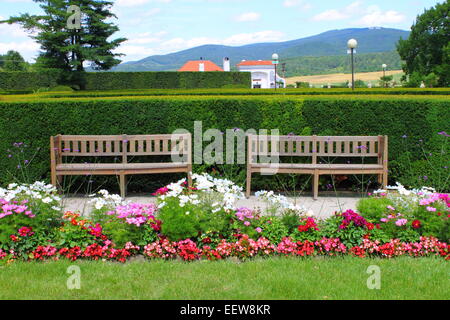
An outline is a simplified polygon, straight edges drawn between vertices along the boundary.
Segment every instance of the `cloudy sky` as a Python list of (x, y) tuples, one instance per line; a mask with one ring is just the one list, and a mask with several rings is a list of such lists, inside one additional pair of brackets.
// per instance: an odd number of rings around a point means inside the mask
[[(220, 44), (236, 46), (250, 43), (282, 41), (296, 39), (316, 34), (333, 29), (380, 26), (409, 30), (416, 16), (423, 12), (424, 8), (429, 8), (445, 0), (278, 0), (115, 0), (113, 10), (118, 17), (117, 23), (122, 31), (116, 35), (128, 38), (118, 51), (125, 54), (124, 61), (136, 60), (155, 54), (165, 54), (205, 44)], [(29, 61), (33, 61), (39, 48), (19, 27), (0, 24), (0, 54), (12, 49), (20, 52)], [(39, 6), (31, 0), (0, 0), (0, 20), (22, 13), (40, 13)]]

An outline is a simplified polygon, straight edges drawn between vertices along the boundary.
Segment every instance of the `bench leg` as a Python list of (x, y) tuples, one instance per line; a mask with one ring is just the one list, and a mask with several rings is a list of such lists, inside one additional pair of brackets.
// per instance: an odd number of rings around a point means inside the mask
[(126, 178), (125, 174), (120, 174), (120, 193), (122, 198), (125, 199), (126, 193)]
[(247, 170), (247, 174), (246, 187), (246, 198), (249, 198), (251, 193), (251, 178), (252, 174), (250, 170)]
[(191, 169), (188, 173), (188, 187), (191, 188), (193, 187), (192, 172), (192, 171)]
[(319, 174), (318, 170), (315, 170), (313, 180), (313, 194), (314, 200), (317, 200), (318, 198), (319, 180)]
[(380, 184), (381, 187), (383, 184), (383, 175), (382, 174), (378, 174), (377, 182)]
[(382, 188), (386, 188), (388, 185), (388, 173), (386, 172), (384, 172), (382, 176)]

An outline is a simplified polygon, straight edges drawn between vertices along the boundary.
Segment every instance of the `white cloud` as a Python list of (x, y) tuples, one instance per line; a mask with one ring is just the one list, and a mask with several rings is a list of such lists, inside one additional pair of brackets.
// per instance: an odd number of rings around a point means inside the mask
[(115, 5), (119, 7), (134, 7), (141, 6), (148, 3), (152, 2), (165, 3), (169, 3), (173, 0), (116, 0), (114, 4)]
[(239, 22), (250, 22), (257, 21), (261, 18), (261, 14), (254, 12), (247, 12), (249, 13), (244, 13), (240, 15), (239, 15), (234, 19)]
[(283, 2), (283, 6), (287, 8), (300, 7), (300, 9), (305, 10), (309, 10), (312, 6), (312, 5), (302, 0), (286, 0)]
[(345, 14), (335, 9), (331, 9), (323, 12), (314, 16), (313, 19), (315, 21), (325, 21), (342, 20), (347, 18), (349, 17)]
[(377, 6), (372, 6), (368, 8), (368, 9), (366, 14), (359, 19), (356, 23), (358, 25), (373, 27), (374, 26), (378, 26), (394, 24), (402, 22), (406, 19), (405, 15), (393, 10), (389, 10), (384, 12)]
[(366, 7), (363, 6), (361, 1), (356, 1), (345, 7), (340, 9), (333, 9), (327, 10), (314, 16), (311, 20), (317, 21), (321, 21), (344, 20), (352, 18), (358, 18), (351, 24), (361, 26), (370, 27), (386, 25), (399, 23), (404, 21), (406, 17), (403, 14), (393, 10), (384, 11), (380, 9), (380, 7), (373, 5)]

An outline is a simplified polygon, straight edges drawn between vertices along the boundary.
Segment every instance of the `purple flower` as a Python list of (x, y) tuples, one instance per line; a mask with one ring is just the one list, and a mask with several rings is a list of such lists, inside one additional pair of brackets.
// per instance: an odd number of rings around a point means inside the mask
[(403, 135), (402, 138), (405, 139), (407, 138), (407, 135)]
[(442, 131), (437, 134), (447, 137), (450, 137), (450, 135), (445, 132), (446, 131)]

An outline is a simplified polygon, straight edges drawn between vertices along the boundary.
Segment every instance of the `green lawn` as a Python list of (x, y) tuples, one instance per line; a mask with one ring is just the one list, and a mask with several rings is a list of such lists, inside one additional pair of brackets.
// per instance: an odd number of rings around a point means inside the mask
[[(345, 258), (274, 258), (241, 263), (233, 261), (184, 263), (185, 262), (132, 262), (125, 264), (94, 262), (79, 262), (71, 263), (67, 261), (40, 263), (18, 263), (0, 267), (0, 299), (201, 299), (374, 299), (450, 299), (449, 263), (439, 258), (364, 259), (347, 257)], [(81, 290), (67, 290), (66, 283), (68, 276), (66, 269), (73, 264), (81, 268)], [(368, 278), (367, 267), (375, 264), (381, 268), (381, 290), (368, 290), (366, 283)]]

